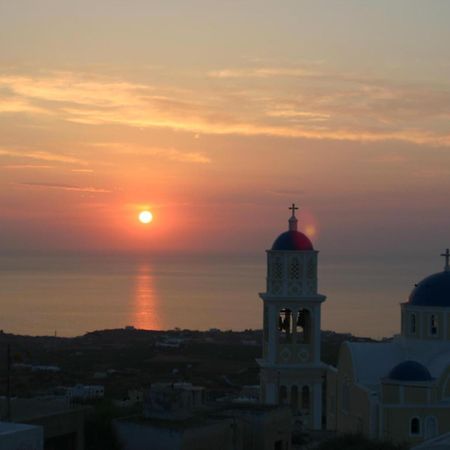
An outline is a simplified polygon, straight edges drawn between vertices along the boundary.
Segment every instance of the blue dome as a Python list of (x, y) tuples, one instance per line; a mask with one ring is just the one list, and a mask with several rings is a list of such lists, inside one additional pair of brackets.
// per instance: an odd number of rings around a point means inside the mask
[(308, 237), (304, 234), (298, 231), (294, 230), (290, 230), (279, 235), (275, 241), (272, 246), (272, 250), (280, 250), (284, 251), (288, 250), (293, 251), (309, 251), (314, 250), (311, 242)]
[(409, 298), (409, 304), (413, 305), (422, 306), (450, 307), (450, 271), (444, 271), (429, 276), (416, 285)]
[(402, 381), (428, 381), (432, 380), (431, 374), (426, 367), (419, 363), (411, 360), (407, 360), (399, 364), (392, 369), (389, 373), (388, 378), (395, 380)]

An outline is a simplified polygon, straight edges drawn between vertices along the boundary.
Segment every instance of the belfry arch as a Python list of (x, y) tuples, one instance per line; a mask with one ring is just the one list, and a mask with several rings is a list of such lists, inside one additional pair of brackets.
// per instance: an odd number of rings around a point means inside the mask
[(299, 343), (309, 344), (311, 341), (312, 323), (312, 319), (310, 310), (305, 308), (301, 308), (303, 309), (298, 310), (296, 318), (296, 326), (295, 331), (296, 341)]

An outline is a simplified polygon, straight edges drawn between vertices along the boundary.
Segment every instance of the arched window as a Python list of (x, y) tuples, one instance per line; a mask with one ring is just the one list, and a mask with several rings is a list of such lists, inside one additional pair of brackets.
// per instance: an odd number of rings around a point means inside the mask
[(302, 409), (307, 410), (311, 409), (310, 408), (310, 390), (308, 386), (303, 386), (302, 388), (301, 401), (301, 405)]
[(291, 387), (291, 406), (293, 413), (296, 413), (298, 410), (298, 387), (295, 385)]
[(411, 419), (410, 428), (410, 434), (413, 435), (419, 435), (420, 433), (420, 419), (416, 417), (415, 417)]
[(287, 308), (284, 308), (279, 311), (278, 328), (281, 342), (288, 342), (291, 340), (292, 332), (292, 314), (291, 310)]
[(434, 336), (437, 335), (438, 331), (438, 320), (436, 316), (436, 315), (432, 314), (430, 318), (430, 334)]
[(416, 334), (416, 314), (414, 313), (412, 313), (410, 317), (410, 333), (412, 334)]
[(279, 404), (283, 405), (286, 404), (287, 400), (287, 390), (286, 386), (282, 385), (279, 390)]
[(306, 309), (302, 309), (298, 311), (296, 323), (296, 332), (297, 342), (304, 343), (310, 343), (311, 339), (311, 313)]

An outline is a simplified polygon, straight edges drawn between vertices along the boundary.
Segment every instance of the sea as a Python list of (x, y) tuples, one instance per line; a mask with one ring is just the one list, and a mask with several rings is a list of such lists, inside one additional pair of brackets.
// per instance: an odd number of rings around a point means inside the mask
[[(153, 256), (120, 254), (110, 255), (75, 254), (41, 255), (0, 255), (0, 330), (10, 333), (33, 335), (77, 336), (92, 331), (130, 326), (147, 330), (190, 329), (207, 330), (213, 328), (228, 330), (258, 329), (262, 327), (262, 302), (257, 293), (265, 291), (266, 257), (264, 253), (251, 255), (161, 255)], [(406, 301), (415, 283), (436, 268), (438, 261), (414, 261), (392, 257), (367, 258), (357, 257), (343, 258), (337, 255), (319, 259), (319, 291), (328, 297), (322, 308), (322, 329), (378, 338), (393, 336), (400, 331), (400, 303)]]

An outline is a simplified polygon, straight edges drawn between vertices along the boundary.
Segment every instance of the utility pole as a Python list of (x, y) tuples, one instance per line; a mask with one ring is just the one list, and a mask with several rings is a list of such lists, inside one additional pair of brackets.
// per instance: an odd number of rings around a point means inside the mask
[(6, 354), (7, 360), (7, 383), (6, 404), (6, 421), (11, 421), (11, 346), (8, 342), (7, 347), (7, 356)]

